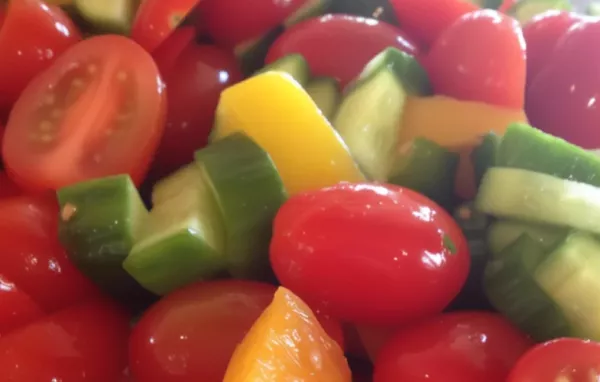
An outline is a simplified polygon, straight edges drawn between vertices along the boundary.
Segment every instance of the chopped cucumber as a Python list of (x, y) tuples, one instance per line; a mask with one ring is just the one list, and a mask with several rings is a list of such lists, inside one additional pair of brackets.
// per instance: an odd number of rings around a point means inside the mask
[(197, 163), (193, 163), (158, 183), (153, 196), (155, 203), (140, 237), (122, 266), (143, 286), (156, 294), (162, 295), (191, 282), (210, 278), (225, 270), (226, 264), (223, 254), (224, 250), (224, 234), (223, 224), (213, 192), (205, 174), (205, 169)]
[(379, 54), (367, 64), (363, 71), (347, 91), (334, 119), (333, 124), (344, 140), (353, 156), (363, 171), (373, 180), (386, 181), (397, 145), (399, 132), (405, 102), (407, 95), (425, 95), (431, 93), (431, 87), (425, 71), (413, 57), (394, 48), (388, 48)]
[(591, 16), (600, 16), (600, 2), (596, 1), (593, 1), (589, 3), (587, 8), (586, 13), (587, 14)]
[(95, 30), (118, 33), (128, 33), (131, 27), (137, 4), (137, 0), (74, 0), (74, 6), (80, 16), (86, 21), (92, 25)]
[(571, 334), (573, 330), (559, 306), (554, 303), (551, 298), (540, 286), (536, 281), (534, 276), (538, 267), (546, 257), (546, 249), (536, 241), (524, 234), (506, 248), (501, 255), (488, 263), (484, 276), (484, 289), (490, 301), (494, 307), (518, 327), (539, 341)]
[(552, 136), (525, 124), (513, 124), (506, 130), (499, 148), (496, 166), (518, 168), (543, 173), (565, 179), (589, 184), (600, 187), (600, 158), (593, 153), (558, 138)]
[(542, 247), (547, 250), (551, 249), (564, 238), (568, 230), (564, 228), (507, 220), (499, 220), (491, 224), (487, 234), (487, 243), (491, 253), (494, 257), (500, 255), (502, 251), (524, 234), (538, 243)]
[(338, 81), (336, 79), (328, 77), (319, 77), (311, 80), (305, 87), (306, 92), (310, 95), (313, 100), (327, 119), (331, 119), (334, 115), (339, 105), (341, 97), (341, 94)]
[(264, 61), (269, 49), (273, 43), (281, 34), (285, 30), (283, 26), (279, 26), (268, 32), (264, 35), (258, 38), (239, 44), (234, 48), (234, 52), (240, 63), (241, 70), (245, 76), (249, 76), (256, 72), (264, 66)]
[(453, 200), (454, 184), (459, 158), (459, 154), (451, 152), (435, 143), (422, 138), (418, 138), (413, 141), (402, 146), (397, 153), (391, 169), (388, 182), (394, 184), (409, 188), (423, 194), (443, 206), (447, 206)]
[(122, 269), (122, 264), (140, 233), (141, 227), (149, 215), (131, 179), (126, 175), (119, 175), (79, 183), (59, 189), (57, 195), (61, 210), (61, 218), (59, 222), (59, 237), (71, 260), (82, 272), (109, 294), (117, 298), (125, 300), (142, 296), (143, 289)]
[(302, 55), (298, 53), (294, 53), (283, 57), (261, 69), (257, 74), (263, 73), (269, 71), (277, 71), (287, 73), (299, 83), (303, 87), (307, 84), (310, 78), (310, 69), (308, 63)]
[(260, 278), (268, 275), (269, 266), (268, 251), (271, 234), (272, 222), (279, 208), (288, 197), (275, 165), (268, 154), (250, 138), (240, 133), (235, 133), (224, 138), (201, 150), (196, 153), (196, 161), (203, 165), (217, 200), (217, 204), (222, 214), (226, 236), (225, 255), (230, 273), (235, 277), (244, 278)]
[(494, 216), (530, 222), (575, 228), (600, 234), (600, 189), (587, 184), (570, 181), (558, 178), (545, 174), (518, 169), (494, 167), (487, 171), (481, 184), (476, 200), (476, 205), (479, 210)]
[(501, 138), (492, 131), (484, 136), (481, 142), (471, 153), (471, 160), (473, 164), (477, 185), (479, 185), (487, 169), (494, 166), (496, 162), (496, 159), (500, 144)]
[(294, 25), (300, 22), (327, 12), (331, 4), (331, 0), (306, 0), (304, 4), (284, 21), (283, 25), (285, 28), (289, 28)]
[(542, 13), (549, 10), (555, 10), (572, 11), (572, 3), (568, 0), (520, 0), (509, 9), (507, 13), (517, 19), (521, 24), (525, 24), (538, 14)]

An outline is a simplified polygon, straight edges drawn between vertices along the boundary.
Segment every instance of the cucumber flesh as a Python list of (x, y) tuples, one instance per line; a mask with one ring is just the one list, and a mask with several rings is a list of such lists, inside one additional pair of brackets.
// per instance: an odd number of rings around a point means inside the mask
[(418, 138), (401, 147), (397, 153), (391, 168), (388, 182), (394, 184), (409, 188), (423, 194), (443, 206), (447, 206), (453, 201), (455, 177), (459, 161), (459, 155), (449, 151), (435, 143), (422, 138)]
[(515, 221), (507, 220), (498, 220), (490, 225), (487, 235), (487, 240), (488, 246), (492, 255), (495, 256), (501, 255), (502, 251), (524, 234), (535, 241), (545, 249), (550, 250), (559, 242), (564, 238), (568, 230), (563, 228)]
[(339, 105), (341, 97), (341, 94), (338, 81), (336, 79), (328, 77), (319, 77), (311, 80), (305, 87), (306, 92), (308, 93), (326, 118), (330, 120), (334, 115)]
[(299, 83), (303, 87), (307, 84), (310, 78), (310, 69), (307, 61), (301, 54), (295, 53), (283, 57), (261, 69), (257, 74), (263, 73), (269, 71), (277, 71), (287, 73)]
[(388, 48), (372, 59), (346, 93), (334, 119), (333, 124), (346, 143), (351, 153), (363, 171), (373, 180), (385, 181), (389, 174), (391, 162), (395, 153), (405, 100), (408, 95), (423, 95), (430, 94), (431, 88), (425, 71), (412, 56), (393, 48)]
[(593, 1), (589, 3), (586, 11), (586, 14), (592, 16), (600, 16), (600, 2), (596, 1)]
[(476, 200), (476, 206), (481, 211), (497, 217), (579, 229), (596, 233), (600, 233), (600, 189), (587, 184), (565, 180), (544, 174), (518, 169), (494, 167), (487, 171), (481, 184)]
[(151, 211), (140, 238), (133, 247), (123, 266), (142, 286), (156, 294), (162, 295), (192, 282), (211, 278), (225, 270), (226, 264), (223, 256), (224, 248), (224, 233), (222, 220), (210, 186), (201, 165), (193, 163), (186, 168), (163, 180), (157, 187), (157, 194), (152, 196), (156, 203)]
[(95, 30), (110, 32), (121, 33), (125, 34), (130, 30), (135, 12), (137, 0), (74, 0), (74, 4), (75, 8), (81, 17), (93, 26)]
[(59, 238), (66, 250), (71, 261), (88, 277), (105, 291), (117, 299), (128, 300), (143, 296), (143, 290), (132, 277), (123, 270), (122, 264), (140, 233), (140, 229), (148, 217), (148, 213), (131, 179), (126, 175), (119, 175), (78, 183), (58, 190), (57, 195), (61, 210), (61, 219), (59, 219)]
[(549, 10), (553, 10), (572, 11), (572, 3), (568, 0), (519, 0), (514, 6), (509, 9), (507, 13), (517, 19), (521, 24), (525, 24), (538, 14), (542, 13)]
[(318, 16), (326, 12), (329, 8), (331, 4), (331, 0), (306, 0), (304, 4), (296, 11), (285, 20), (283, 24), (285, 28), (289, 28), (294, 25), (300, 22), (308, 19), (314, 17)]

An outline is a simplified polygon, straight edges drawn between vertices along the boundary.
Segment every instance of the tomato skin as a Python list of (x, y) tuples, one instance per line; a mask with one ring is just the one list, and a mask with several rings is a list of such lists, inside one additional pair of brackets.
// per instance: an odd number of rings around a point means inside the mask
[(477, 101), (519, 110), (523, 108), (526, 78), (525, 44), (519, 23), (513, 18), (492, 10), (481, 10), (464, 15), (442, 33), (429, 52), (425, 63), (433, 88), (436, 93), (468, 101)]
[(470, 1), (454, 0), (430, 0), (426, 1), (418, 0), (390, 0), (403, 31), (407, 33), (409, 37), (413, 39), (427, 48), (433, 45), (443, 32), (453, 23), (462, 16), (480, 8)]
[(171, 0), (167, 1), (161, 0), (144, 0), (139, 7), (131, 31), (131, 37), (149, 52), (153, 52), (163, 41), (165, 41), (199, 2), (199, 0)]
[(80, 33), (65, 13), (57, 7), (49, 7), (43, 0), (10, 0), (0, 31), (0, 81), (2, 88), (0, 95), (0, 110), (7, 110), (11, 107), (31, 79), (50, 65), (59, 55), (82, 39)]
[(594, 370), (596, 376), (600, 371), (600, 343), (572, 338), (561, 338), (538, 345), (526, 353), (517, 363), (508, 377), (507, 382), (532, 382), (555, 381), (560, 380), (561, 376), (568, 377), (568, 381), (579, 382), (590, 381), (590, 371)]
[(42, 316), (43, 312), (39, 306), (28, 295), (22, 291), (13, 283), (4, 276), (0, 274), (0, 338), (11, 330), (19, 326), (25, 325)]
[(91, 301), (58, 312), (21, 329), (14, 331), (0, 339), (0, 375), (13, 382), (54, 381), (69, 382), (98, 382), (117, 381), (127, 366), (127, 340), (129, 332), (129, 317), (122, 309), (109, 302), (103, 301)]
[(526, 42), (527, 50), (527, 80), (529, 84), (545, 65), (550, 62), (550, 58), (559, 38), (573, 25), (583, 20), (585, 16), (574, 13), (555, 10), (550, 10), (536, 16), (523, 27), (523, 34)]
[(271, 264), (280, 282), (313, 306), (325, 306), (330, 314), (347, 322), (381, 325), (394, 325), (441, 312), (459, 291), (467, 277), (470, 259), (466, 241), (459, 227), (443, 209), (425, 197), (410, 190), (388, 185), (342, 183), (336, 186), (293, 196), (282, 207), (275, 218), (273, 238), (270, 249)]
[(163, 78), (169, 73), (171, 73), (177, 60), (183, 51), (191, 44), (195, 37), (195, 28), (188, 26), (187, 26), (176, 29), (152, 54), (152, 55), (156, 63)]
[(84, 40), (63, 54), (46, 70), (29, 83), (12, 110), (6, 129), (2, 150), (7, 171), (18, 184), (25, 189), (34, 192), (53, 190), (81, 181), (117, 174), (129, 174), (135, 184), (140, 184), (145, 176), (162, 134), (166, 115), (166, 92), (156, 64), (150, 55), (129, 38), (113, 35), (103, 35)]
[(388, 47), (393, 47), (418, 57), (418, 50), (414, 44), (404, 36), (400, 30), (388, 24), (371, 19), (355, 16), (339, 14), (329, 15), (307, 20), (292, 27), (282, 34), (272, 45), (266, 58), (266, 63), (270, 63), (284, 56), (294, 53), (300, 53), (306, 58), (313, 74), (317, 76), (330, 76), (338, 79), (343, 87), (360, 74), (365, 65), (376, 55)]
[(215, 113), (221, 92), (226, 88), (236, 83), (243, 78), (234, 54), (212, 45), (199, 45), (192, 43), (185, 48), (177, 58), (171, 70), (165, 73), (164, 77), (168, 92), (168, 109), (165, 130), (155, 157), (152, 176), (162, 177), (191, 162), (195, 151), (207, 145), (209, 134), (213, 126)]
[(8, 198), (18, 196), (22, 194), (22, 190), (15, 184), (5, 172), (0, 171), (0, 199), (4, 198)]
[(501, 315), (485, 312), (457, 312), (443, 314), (428, 320), (408, 326), (398, 331), (380, 352), (375, 367), (374, 382), (419, 382), (434, 381), (457, 382), (505, 382), (510, 370), (515, 363), (533, 344), (528, 338), (512, 326)]
[(544, 131), (587, 149), (595, 149), (600, 148), (600, 109), (597, 105), (597, 100), (600, 90), (600, 79), (597, 75), (597, 68), (600, 63), (600, 48), (596, 43), (600, 38), (600, 19), (590, 19), (578, 23), (570, 28), (558, 42), (548, 62), (533, 80), (527, 90), (526, 107), (527, 116), (532, 125)]

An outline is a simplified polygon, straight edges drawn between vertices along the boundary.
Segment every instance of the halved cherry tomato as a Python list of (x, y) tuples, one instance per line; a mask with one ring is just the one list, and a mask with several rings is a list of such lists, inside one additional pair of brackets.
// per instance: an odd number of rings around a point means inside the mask
[(162, 177), (191, 162), (195, 151), (203, 147), (207, 144), (209, 133), (213, 126), (214, 116), (221, 92), (227, 87), (241, 80), (242, 76), (234, 54), (212, 45), (198, 45), (192, 41), (177, 57), (170, 70), (165, 67), (164, 78), (168, 91), (168, 104), (167, 121), (162, 139), (156, 154), (152, 170), (152, 177)]
[(440, 207), (425, 197), (410, 190), (390, 185), (360, 184), (342, 184), (332, 187), (296, 195), (288, 200), (279, 211), (275, 219), (273, 237), (270, 249), (271, 264), (280, 282), (313, 306), (325, 306), (328, 312), (344, 321), (378, 325), (395, 325), (441, 312), (459, 292), (467, 277), (470, 259), (466, 240), (454, 220)]
[[(443, 314), (434, 318), (405, 327), (396, 333), (380, 352), (375, 367), (374, 382), (424, 382), (433, 381), (456, 382), (504, 382), (514, 364), (534, 344), (500, 315), (486, 312), (457, 312)], [(544, 382), (552, 381), (545, 378)]]
[(44, 311), (51, 312), (84, 301), (98, 293), (95, 287), (70, 263), (64, 250), (58, 242), (57, 224), (58, 208), (56, 202), (47, 198), (22, 196), (0, 200), (0, 272), (23, 292), (28, 294)]
[(7, 125), (3, 145), (3, 156), (7, 170), (18, 184), (28, 189), (36, 190), (55, 189), (80, 181), (115, 174), (125, 173), (130, 175), (136, 184), (141, 183), (162, 135), (166, 111), (166, 97), (163, 84), (152, 57), (138, 45), (125, 37), (106, 35), (91, 38), (78, 44), (57, 59), (53, 65), (29, 84), (14, 107)]
[(19, 326), (25, 325), (42, 316), (44, 311), (35, 303), (31, 297), (21, 290), (13, 283), (4, 276), (0, 274), (0, 338), (9, 331)]
[(0, 93), (0, 110), (7, 111), (13, 104), (31, 79), (50, 65), (62, 53), (81, 39), (80, 33), (65, 13), (57, 7), (51, 7), (41, 0), (10, 0), (0, 31), (0, 82), (2, 86)]
[(289, 29), (280, 36), (271, 47), (265, 62), (270, 63), (284, 56), (294, 53), (301, 53), (308, 62), (312, 73), (317, 76), (329, 76), (337, 78), (343, 87), (352, 80), (362, 71), (367, 62), (387, 47), (394, 47), (411, 54), (418, 56), (418, 51), (414, 44), (407, 39), (399, 29), (386, 23), (372, 19), (355, 16), (336, 14), (331, 14), (301, 22)]
[(0, 339), (0, 374), (3, 381), (19, 382), (50, 381), (73, 382), (102, 382), (117, 381), (127, 366), (127, 342), (129, 331), (129, 316), (111, 302), (101, 301), (91, 301), (63, 310), (6, 335)]
[(175, 63), (181, 54), (191, 43), (195, 37), (195, 27), (185, 26), (175, 30), (152, 54), (155, 61), (163, 78), (173, 70)]
[(511, 17), (492, 10), (487, 9), (470, 13), (461, 17), (441, 34), (432, 47), (425, 61), (431, 82), (436, 93), (468, 101), (477, 101), (520, 110), (524, 107), (524, 100), (526, 77), (525, 43), (519, 23)]
[(539, 345), (527, 352), (517, 363), (510, 374), (507, 382), (539, 382), (554, 381), (587, 382), (597, 380), (600, 375), (600, 343), (572, 338), (564, 338), (547, 342)]
[(132, 38), (149, 52), (153, 52), (162, 42), (166, 40), (169, 36), (180, 24), (199, 2), (199, 0), (143, 0), (138, 9), (131, 33)]

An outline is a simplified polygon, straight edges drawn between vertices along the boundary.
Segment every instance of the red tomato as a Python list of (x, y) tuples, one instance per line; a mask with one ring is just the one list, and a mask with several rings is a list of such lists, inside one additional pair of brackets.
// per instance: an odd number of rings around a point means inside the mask
[(271, 264), (280, 282), (313, 306), (324, 306), (334, 316), (348, 322), (393, 325), (441, 312), (459, 292), (467, 277), (470, 259), (466, 240), (452, 218), (440, 207), (425, 197), (410, 190), (390, 185), (358, 184), (341, 184), (336, 186), (294, 196), (283, 205), (276, 217), (270, 251)]
[(443, 314), (427, 321), (408, 326), (397, 332), (381, 351), (375, 366), (374, 382), (426, 382), (433, 381), (456, 382), (504, 382), (512, 367), (516, 362), (533, 344), (528, 338), (512, 326), (501, 315), (485, 312), (458, 312)]
[(41, 198), (23, 197), (0, 199), (0, 271), (21, 290), (29, 295), (47, 312), (55, 311), (85, 300), (98, 293), (95, 287), (70, 263), (64, 250), (60, 245), (58, 240), (57, 225), (58, 207), (56, 202)]
[(441, 34), (426, 58), (426, 65), (431, 82), (436, 93), (456, 98), (461, 100), (476, 101), (517, 109), (523, 109), (526, 75), (525, 44), (519, 23), (512, 18), (492, 10), (481, 10), (464, 15)]
[(0, 198), (7, 198), (21, 195), (22, 191), (9, 177), (3, 170), (0, 174)]
[(572, 25), (584, 19), (584, 15), (555, 10), (550, 10), (536, 16), (523, 27), (523, 34), (526, 42), (527, 50), (527, 80), (529, 84), (544, 66), (551, 61), (552, 54), (558, 40)]
[(278, 38), (271, 47), (265, 62), (270, 63), (284, 56), (294, 53), (300, 53), (306, 58), (313, 74), (317, 76), (329, 76), (337, 78), (343, 87), (359, 75), (366, 64), (376, 55), (386, 48), (391, 46), (414, 55), (418, 55), (417, 48), (404, 36), (400, 30), (388, 24), (372, 19), (355, 16), (335, 14), (337, 15), (327, 15), (302, 22), (289, 29)]
[(9, 331), (15, 328), (29, 323), (43, 315), (41, 308), (33, 301), (29, 295), (18, 289), (16, 285), (0, 274), (0, 338)]
[[(461, 0), (390, 0), (403, 31), (407, 33), (409, 37), (426, 47), (430, 47), (450, 25), (462, 16), (480, 8), (472, 2)], [(474, 39), (473, 35), (470, 39)]]
[(129, 330), (129, 317), (122, 311), (111, 303), (100, 301), (94, 301), (66, 309), (45, 318), (19, 330), (14, 331), (0, 339), (0, 374), (4, 380), (14, 382), (52, 381), (71, 382), (100, 382), (117, 381), (127, 364), (127, 341)]
[(179, 54), (170, 71), (164, 73), (164, 77), (168, 91), (168, 104), (167, 121), (163, 137), (155, 157), (152, 176), (162, 177), (191, 162), (195, 151), (203, 147), (207, 144), (209, 133), (213, 126), (215, 110), (218, 104), (220, 95), (223, 90), (242, 79), (242, 75), (235, 57), (232, 53), (210, 45), (197, 45), (193, 42)]
[(253, 1), (241, 0), (203, 0), (199, 7), (202, 19), (210, 36), (219, 44), (232, 49), (237, 45), (260, 37), (281, 24), (291, 15), (310, 0), (289, 0), (285, 1), (275, 0), (257, 0)]
[(52, 66), (29, 84), (15, 105), (7, 125), (3, 145), (4, 162), (9, 172), (20, 185), (32, 190), (56, 189), (79, 181), (127, 172), (137, 184), (141, 183), (160, 139), (164, 125), (166, 102), (164, 87), (152, 57), (132, 41), (124, 37), (105, 35), (91, 38), (80, 43), (58, 58)]
[(600, 64), (600, 47), (597, 43), (600, 39), (600, 20), (592, 19), (581, 22), (574, 26), (561, 38), (548, 62), (533, 80), (527, 90), (526, 110), (529, 121), (535, 126), (547, 132), (588, 149), (595, 149), (600, 148), (600, 106), (597, 101), (600, 94), (600, 78), (597, 74), (597, 69)]
[(9, 109), (32, 78), (49, 66), (62, 53), (81, 39), (80, 35), (68, 16), (57, 7), (48, 7), (44, 1), (38, 0), (10, 0), (0, 32), (0, 81), (2, 87), (0, 94), (0, 109)]
[(161, 0), (144, 0), (138, 9), (131, 33), (132, 38), (149, 52), (153, 52), (162, 42), (166, 40), (169, 36), (179, 25), (194, 8), (198, 4), (199, 0), (171, 0), (167, 1)]
[(547, 342), (539, 345), (527, 352), (517, 363), (510, 374), (507, 382), (539, 382), (554, 381), (587, 382), (597, 380), (600, 373), (600, 343), (572, 338), (564, 338)]
[(189, 26), (185, 26), (177, 29), (155, 50), (152, 55), (158, 67), (160, 72), (163, 77), (172, 71), (176, 61), (184, 50), (186, 48), (191, 44), (195, 37), (195, 29)]

